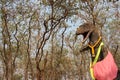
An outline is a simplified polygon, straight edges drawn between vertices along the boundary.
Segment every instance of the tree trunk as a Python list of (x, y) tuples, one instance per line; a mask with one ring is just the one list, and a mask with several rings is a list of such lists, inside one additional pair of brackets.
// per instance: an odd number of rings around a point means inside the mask
[(37, 63), (36, 61), (36, 76), (37, 80), (42, 80), (41, 71), (39, 65), (38, 61)]
[(10, 56), (9, 57), (9, 58), (6, 63), (5, 66), (5, 79), (8, 80), (13, 80), (13, 69), (12, 60)]

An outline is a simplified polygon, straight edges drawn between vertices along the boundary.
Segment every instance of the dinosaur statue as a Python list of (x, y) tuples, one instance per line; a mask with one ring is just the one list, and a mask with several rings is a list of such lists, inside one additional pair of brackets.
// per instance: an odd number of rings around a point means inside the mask
[[(77, 27), (76, 35), (83, 35), (83, 39), (82, 43), (85, 43), (86, 40), (89, 39), (89, 45), (94, 45), (98, 39), (99, 39), (101, 35), (97, 28), (90, 23), (86, 23), (82, 25), (78, 28)], [(101, 38), (99, 42), (98, 43), (98, 45), (97, 43), (95, 47), (94, 48), (96, 54), (97, 50), (97, 49), (99, 45), (102, 40)], [(80, 50), (83, 51), (89, 49), (89, 48), (88, 44), (87, 46), (85, 46)], [(104, 57), (103, 52), (101, 52), (99, 59), (100, 60), (102, 60)], [(94, 60), (95, 54), (92, 54), (92, 62)], [(91, 49), (90, 48), (90, 50), (91, 50)], [(102, 51), (103, 51), (103, 50), (102, 49)]]
[[(90, 50), (92, 61), (93, 63), (94, 60), (99, 46), (102, 41), (101, 34), (99, 30), (100, 29), (98, 29), (91, 23), (84, 23), (84, 24), (78, 27), (76, 31), (76, 35), (83, 35), (83, 37), (82, 44), (83, 44), (89, 39), (87, 46), (83, 47), (80, 51), (82, 51), (90, 49)], [(107, 48), (104, 46), (102, 46), (102, 49), (101, 49), (99, 57), (97, 61), (99, 61), (103, 60), (107, 53)], [(120, 80), (120, 70), (118, 70), (117, 76), (115, 80)]]

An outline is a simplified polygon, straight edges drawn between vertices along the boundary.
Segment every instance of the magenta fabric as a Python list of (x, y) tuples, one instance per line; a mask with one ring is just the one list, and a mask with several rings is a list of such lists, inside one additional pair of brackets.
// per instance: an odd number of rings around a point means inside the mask
[(112, 80), (117, 77), (117, 74), (118, 68), (111, 53), (110, 52), (109, 50), (108, 53), (106, 57), (101, 61), (97, 62), (93, 67), (94, 77), (98, 80)]

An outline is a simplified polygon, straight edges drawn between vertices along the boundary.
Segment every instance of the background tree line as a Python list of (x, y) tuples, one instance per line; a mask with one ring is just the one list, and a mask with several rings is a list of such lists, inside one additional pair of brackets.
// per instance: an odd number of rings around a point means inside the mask
[(0, 80), (88, 80), (90, 79), (89, 72), (89, 67), (90, 55), (88, 51), (82, 52), (78, 51), (82, 46), (80, 45), (81, 39), (81, 35), (76, 41), (75, 36), (75, 31), (77, 27), (85, 22), (91, 22), (99, 28), (102, 34), (103, 39), (106, 46), (112, 51), (118, 67), (120, 67), (120, 31), (120, 1), (118, 0), (19, 0), (21, 1), (15, 0), (1, 0), (0, 3), (0, 59)]

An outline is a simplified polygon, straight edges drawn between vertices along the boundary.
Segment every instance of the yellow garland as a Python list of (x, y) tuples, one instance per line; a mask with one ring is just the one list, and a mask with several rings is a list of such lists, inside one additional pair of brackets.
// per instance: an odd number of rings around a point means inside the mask
[(92, 50), (92, 57), (95, 57), (95, 52), (94, 47), (100, 42), (101, 38), (100, 36), (98, 40), (92, 47), (89, 43), (88, 45)]

